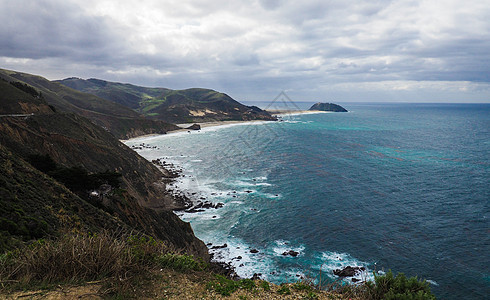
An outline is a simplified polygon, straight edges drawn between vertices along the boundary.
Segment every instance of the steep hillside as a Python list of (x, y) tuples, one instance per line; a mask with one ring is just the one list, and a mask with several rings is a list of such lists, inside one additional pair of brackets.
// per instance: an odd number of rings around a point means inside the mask
[(111, 229), (124, 228), (126, 225), (116, 218), (89, 204), (50, 177), (34, 168), (2, 145), (0, 145), (0, 200), (0, 251), (18, 246), (23, 242), (55, 234), (63, 230), (97, 231), (102, 228)]
[(123, 105), (86, 93), (75, 90), (58, 83), (50, 81), (42, 77), (34, 75), (8, 70), (0, 69), (0, 78), (10, 82), (19, 82), (22, 84), (27, 84), (40, 92), (46, 101), (58, 111), (65, 112), (72, 112), (85, 117), (89, 119), (96, 124), (108, 130), (118, 138), (128, 138), (143, 134), (158, 133), (165, 133), (168, 131), (178, 129), (177, 126), (160, 121), (147, 119), (135, 111)]
[(195, 88), (183, 90), (174, 90), (163, 88), (149, 88), (127, 84), (111, 82), (95, 79), (84, 80), (79, 78), (68, 78), (57, 82), (77, 90), (95, 95), (122, 104), (139, 112), (152, 119), (157, 119), (172, 123), (183, 123), (230, 120), (276, 120), (270, 114), (256, 107), (245, 106), (223, 93), (208, 89)]
[(42, 94), (40, 94), (34, 89), (28, 86), (18, 82), (12, 82), (10, 83), (2, 79), (0, 79), (0, 101), (0, 114), (4, 115), (7, 114), (29, 114), (34, 113), (51, 114), (55, 111), (48, 106), (44, 100)]
[[(166, 191), (165, 184), (172, 179), (165, 177), (157, 168), (120, 142), (111, 134), (83, 117), (69, 113), (50, 113), (24, 116), (16, 116), (26, 112), (22, 105), (18, 105), (19, 110), (9, 108), (10, 114), (1, 116), (0, 129), (0, 143), (2, 147), (2, 194), (2, 206), (5, 210), (1, 211), (2, 225), (0, 229), (20, 240), (62, 230), (62, 222), (56, 222), (61, 209), (74, 212), (67, 219), (79, 219), (82, 225), (88, 219), (96, 216), (95, 222), (89, 222), (83, 227), (94, 226), (100, 229), (107, 227), (105, 223), (114, 218), (121, 224), (161, 239), (178, 248), (207, 259), (207, 249), (203, 243), (195, 237), (189, 224), (180, 220), (171, 210), (183, 205)], [(120, 185), (112, 184), (113, 180), (99, 187), (84, 186), (84, 178), (107, 178), (120, 176)], [(42, 224), (41, 233), (33, 235), (25, 232), (22, 226), (18, 229), (11, 227), (18, 222), (20, 217), (28, 220), (25, 226), (29, 229), (30, 224)], [(17, 94), (19, 104), (31, 101), (32, 95), (23, 92)], [(45, 169), (44, 174), (28, 166), (27, 161), (33, 163), (33, 158), (39, 169)], [(38, 99), (38, 105), (41, 109), (50, 108), (43, 99)], [(8, 85), (1, 85), (8, 93), (13, 92)], [(111, 214), (100, 222), (99, 216)], [(33, 213), (37, 213), (47, 217), (40, 219)], [(66, 186), (50, 191), (62, 183)], [(71, 193), (66, 193), (66, 187), (70, 187)], [(89, 194), (95, 189), (95, 198)], [(55, 176), (59, 184), (53, 185)], [(15, 107), (12, 101), (8, 107)], [(79, 209), (81, 205), (89, 208)]]

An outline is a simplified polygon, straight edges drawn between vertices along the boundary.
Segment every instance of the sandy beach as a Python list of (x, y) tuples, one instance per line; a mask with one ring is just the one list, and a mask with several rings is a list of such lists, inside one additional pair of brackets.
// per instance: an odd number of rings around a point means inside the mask
[[(191, 132), (197, 130), (189, 129), (188, 128), (193, 125), (196, 124), (200, 125), (201, 129), (215, 127), (235, 125), (242, 125), (246, 124), (263, 123), (274, 122), (276, 121), (256, 120), (246, 120), (248, 121), (240, 120), (234, 120), (230, 121), (223, 121), (201, 122), (191, 123), (175, 124), (182, 128), (177, 130), (168, 131), (167, 134), (173, 134), (185, 132), (189, 131)], [(329, 113), (322, 111), (298, 110), (270, 110), (269, 113), (274, 116), (278, 117), (279, 119), (284, 117), (303, 114)], [(160, 134), (148, 134), (146, 135), (138, 136), (130, 139), (148, 137), (162, 135)], [(121, 142), (125, 142), (129, 140), (121, 140)]]

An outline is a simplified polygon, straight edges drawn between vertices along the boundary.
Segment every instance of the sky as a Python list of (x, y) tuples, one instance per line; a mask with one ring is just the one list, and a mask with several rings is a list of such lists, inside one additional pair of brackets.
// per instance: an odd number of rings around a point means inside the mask
[(217, 0), (210, 1), (186, 0), (0, 0), (0, 67), (40, 75), (52, 80), (70, 77), (95, 78), (147, 86), (177, 89), (203, 87), (221, 91), (240, 101), (269, 101), (283, 91), (294, 101), (369, 102), (378, 101), (401, 102), (490, 102), (490, 2), (486, 0), (301, 0), (251, 0), (247, 1)]

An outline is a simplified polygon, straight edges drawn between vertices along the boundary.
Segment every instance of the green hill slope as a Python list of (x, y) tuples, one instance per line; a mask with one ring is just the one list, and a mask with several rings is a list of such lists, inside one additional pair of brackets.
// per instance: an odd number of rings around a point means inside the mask
[(129, 84), (125, 84), (94, 79), (68, 78), (57, 82), (77, 90), (95, 95), (105, 99), (119, 103), (133, 109), (150, 118), (157, 119), (172, 123), (182, 123), (216, 121), (231, 120), (276, 120), (270, 114), (256, 107), (245, 106), (227, 95), (210, 89), (195, 88), (183, 90), (174, 90), (163, 88), (149, 88)]
[(96, 124), (108, 130), (118, 138), (128, 138), (143, 134), (158, 133), (165, 133), (170, 130), (179, 129), (174, 125), (156, 120), (149, 120), (135, 111), (123, 105), (86, 93), (81, 92), (67, 87), (59, 83), (50, 81), (40, 76), (13, 71), (0, 69), (0, 78), (10, 82), (18, 82), (29, 85), (39, 91), (43, 95), (44, 99), (58, 111), (67, 112), (72, 112), (85, 117), (91, 120)]

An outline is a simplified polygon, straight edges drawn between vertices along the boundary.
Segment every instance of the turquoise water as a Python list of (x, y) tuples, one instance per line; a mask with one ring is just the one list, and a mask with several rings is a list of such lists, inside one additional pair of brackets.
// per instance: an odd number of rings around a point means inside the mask
[[(349, 265), (365, 266), (368, 271), (357, 278), (371, 277), (370, 272), (390, 269), (430, 280), (433, 290), (440, 299), (483, 299), (490, 294), (489, 269), (490, 130), (490, 104), (345, 104), (350, 113), (326, 113), (284, 116), (282, 122), (264, 122), (204, 129), (199, 132), (173, 134), (130, 140), (127, 145), (145, 143), (159, 148), (138, 150), (141, 155), (149, 159), (161, 158), (183, 169), (184, 176), (175, 183), (175, 188), (184, 190), (196, 200), (202, 197), (212, 202), (225, 204), (223, 208), (179, 215), (191, 223), (197, 236), (214, 246), (226, 243), (227, 248), (212, 250), (217, 260), (231, 261), (240, 276), (248, 277), (261, 272), (263, 278), (276, 282), (295, 281), (300, 276), (317, 276), (320, 272), (334, 281), (332, 270)], [(298, 257), (281, 255), (288, 250), (298, 251)], [(258, 253), (250, 253), (250, 249), (258, 249)]]

